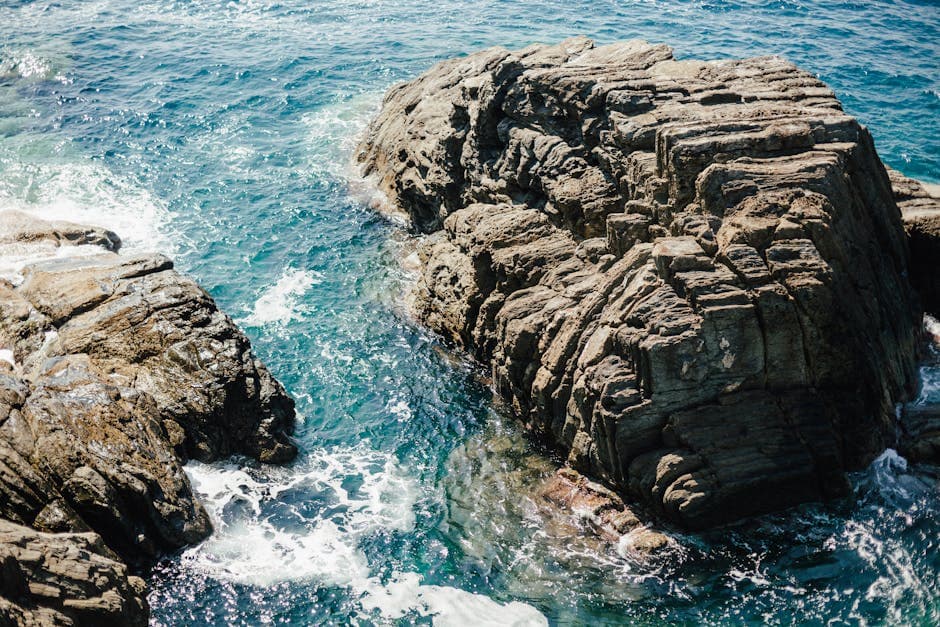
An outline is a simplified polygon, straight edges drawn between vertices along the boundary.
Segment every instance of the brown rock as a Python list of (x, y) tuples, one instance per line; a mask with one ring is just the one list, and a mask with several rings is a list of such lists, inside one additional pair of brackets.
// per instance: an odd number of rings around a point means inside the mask
[(173, 550), (204, 538), (211, 530), (206, 514), (195, 499), (181, 465), (190, 456), (206, 461), (240, 452), (265, 461), (285, 461), (296, 452), (287, 439), (294, 406), (281, 387), (252, 355), (246, 338), (195, 283), (173, 271), (171, 262), (162, 256), (126, 257), (106, 254), (38, 263), (24, 269), (25, 280), (0, 307), (5, 326), (0, 344), (13, 347), (16, 372), (0, 379), (6, 419), (0, 426), (0, 488), (11, 496), (0, 504), (0, 516), (51, 531), (94, 529), (127, 561), (148, 563), (162, 550)]
[(16, 244), (45, 243), (53, 246), (70, 245), (96, 245), (115, 253), (121, 246), (121, 241), (117, 234), (107, 229), (62, 221), (46, 221), (22, 212), (13, 210), (0, 211), (0, 250), (6, 245)]
[[(0, 216), (0, 241), (97, 244), (102, 253), (60, 257), (35, 262), (22, 269), (17, 286), (0, 280), (0, 347), (4, 352), (0, 391), (0, 566), (11, 575), (2, 592), (8, 600), (0, 608), (11, 622), (29, 624), (144, 624), (148, 620), (142, 580), (129, 576), (117, 557), (137, 568), (151, 564), (162, 553), (201, 541), (212, 531), (208, 516), (196, 499), (181, 465), (191, 458), (208, 461), (239, 453), (266, 462), (286, 462), (297, 453), (289, 439), (294, 417), (293, 401), (253, 354), (247, 338), (196, 283), (174, 271), (172, 262), (160, 255), (123, 257), (106, 250), (118, 247), (117, 236), (100, 229), (38, 220), (8, 213)], [(2, 518), (46, 532), (72, 532), (68, 535), (30, 535)]]
[(513, 52), (497, 48), (440, 64), (412, 82), (393, 88), (359, 149), (364, 169), (428, 237), (414, 301), (420, 320), (491, 365), (495, 387), (524, 422), (556, 443), (574, 466), (647, 503), (658, 513), (687, 527), (703, 527), (807, 501), (847, 494), (845, 471), (863, 467), (893, 439), (895, 406), (916, 388), (916, 351), (922, 314), (908, 281), (908, 249), (890, 182), (866, 129), (844, 113), (830, 89), (813, 76), (776, 57), (717, 62), (675, 61), (669, 47), (636, 41), (599, 47), (582, 38)]
[(609, 542), (618, 544), (626, 542), (632, 550), (645, 555), (653, 555), (675, 544), (668, 536), (647, 526), (633, 510), (614, 492), (597, 483), (590, 480), (571, 468), (562, 468), (547, 480), (542, 487), (539, 496), (552, 506), (568, 512), (588, 523), (594, 531)]
[(920, 294), (926, 311), (936, 316), (940, 316), (940, 185), (929, 185), (906, 177), (894, 170), (888, 169), (895, 198), (902, 213), (905, 229), (909, 237), (911, 254), (911, 281)]
[(127, 567), (116, 559), (95, 533), (63, 534), (48, 534), (0, 520), (0, 625), (114, 625), (143, 626), (147, 624), (148, 607), (144, 592), (146, 584), (138, 577), (128, 575)]

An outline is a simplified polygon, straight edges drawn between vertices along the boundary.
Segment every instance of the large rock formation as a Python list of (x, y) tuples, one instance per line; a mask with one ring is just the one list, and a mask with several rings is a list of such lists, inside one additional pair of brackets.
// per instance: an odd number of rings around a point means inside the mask
[[(121, 240), (106, 230), (61, 223), (47, 223), (15, 213), (0, 214), (0, 245), (15, 246), (25, 259), (40, 256), (47, 247), (82, 245), (82, 254), (58, 255), (24, 266), (13, 281), (0, 281), (0, 518), (44, 532), (95, 533), (50, 540), (47, 535), (31, 541), (28, 565), (21, 550), (12, 554), (31, 590), (46, 583), (31, 563), (37, 551), (59, 565), (60, 558), (42, 553), (79, 542), (107, 549), (91, 551), (112, 559), (111, 551), (133, 567), (151, 564), (159, 554), (199, 541), (212, 532), (208, 516), (195, 497), (181, 465), (189, 458), (207, 461), (238, 453), (267, 462), (289, 461), (297, 451), (287, 438), (294, 421), (293, 401), (253, 354), (247, 338), (194, 281), (174, 271), (172, 263), (162, 255), (122, 256), (112, 252)], [(83, 594), (104, 583), (90, 549), (75, 558), (92, 562), (68, 571), (93, 577), (88, 583), (61, 586), (60, 606), (79, 587)], [(123, 593), (136, 587), (123, 585), (120, 595), (129, 608), (144, 607)], [(126, 571), (101, 562), (114, 580)], [(112, 623), (126, 623), (122, 609)]]
[(669, 47), (636, 41), (601, 47), (578, 39), (512, 52), (499, 47), (440, 64), (414, 81), (392, 88), (361, 146), (359, 158), (395, 206), (407, 212), (418, 230), (431, 234), (422, 246), (423, 271), (415, 292), (416, 313), (428, 326), (491, 365), (495, 386), (524, 422), (562, 448), (571, 464), (648, 503), (657, 513), (691, 529), (848, 492), (847, 470), (862, 467), (894, 439), (895, 405), (914, 392), (921, 310), (908, 282), (908, 247), (888, 177), (866, 129), (844, 112), (831, 90), (812, 75), (777, 57), (718, 62), (676, 61)]

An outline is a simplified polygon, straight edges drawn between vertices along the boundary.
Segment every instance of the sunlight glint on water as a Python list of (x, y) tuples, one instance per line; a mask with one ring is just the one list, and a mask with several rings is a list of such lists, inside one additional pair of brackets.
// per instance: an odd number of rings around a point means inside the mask
[[(400, 294), (409, 277), (399, 262), (412, 252), (411, 240), (369, 209), (371, 191), (350, 176), (356, 136), (377, 109), (386, 88), (446, 58), (496, 44), (514, 47), (583, 33), (602, 41), (640, 37), (673, 44), (681, 58), (783, 54), (829, 81), (849, 111), (870, 126), (884, 160), (909, 175), (940, 183), (938, 8), (930, 1), (679, 2), (383, 1), (270, 2), (214, 0), (100, 0), (67, 4), (40, 0), (0, 4), (6, 39), (0, 43), (0, 207), (100, 224), (119, 232), (131, 252), (152, 249), (169, 253), (247, 330), (259, 355), (298, 400), (300, 459), (287, 468), (265, 468), (239, 461), (187, 468), (218, 529), (211, 539), (159, 564), (149, 583), (157, 625), (412, 623), (456, 624), (749, 623), (825, 622), (935, 624), (940, 621), (937, 471), (913, 468), (891, 450), (855, 478), (855, 499), (826, 507), (811, 505), (711, 534), (686, 536), (661, 560), (644, 560), (625, 546), (611, 546), (579, 533), (583, 521), (545, 511), (531, 495), (554, 466), (501, 415), (475, 369), (402, 317)], [(925, 365), (922, 403), (940, 402), (940, 367)], [(10, 276), (24, 260), (4, 259), (0, 271)]]

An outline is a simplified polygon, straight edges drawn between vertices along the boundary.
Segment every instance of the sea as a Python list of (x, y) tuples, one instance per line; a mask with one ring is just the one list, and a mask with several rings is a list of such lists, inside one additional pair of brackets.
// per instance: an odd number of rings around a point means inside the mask
[[(125, 252), (162, 251), (201, 283), (250, 337), (256, 352), (297, 401), (299, 458), (285, 467), (269, 467), (238, 458), (185, 468), (214, 523), (215, 533), (203, 543), (167, 557), (146, 574), (154, 626), (179, 625), (935, 625), (940, 624), (940, 494), (937, 468), (911, 465), (892, 448), (852, 478), (854, 494), (841, 502), (808, 505), (703, 534), (677, 534), (669, 550), (650, 558), (632, 549), (629, 536), (614, 545), (592, 536), (586, 520), (545, 508), (534, 494), (558, 461), (526, 437), (489, 388), (484, 370), (410, 320), (404, 296), (414, 276), (406, 262), (417, 243), (402, 223), (376, 213), (351, 161), (357, 140), (390, 85), (415, 77), (435, 62), (495, 45), (516, 48), (583, 34), (601, 43), (636, 38), (671, 44), (679, 58), (724, 58), (776, 54), (796, 62), (830, 84), (849, 111), (870, 128), (883, 161), (910, 176), (940, 184), (940, 4), (935, 0), (564, 0), (37, 0), (0, 2), (0, 208), (110, 227), (123, 238)], [(939, 353), (925, 359), (920, 403), (940, 403)], [(0, 275), (13, 276), (28, 258), (0, 259)]]

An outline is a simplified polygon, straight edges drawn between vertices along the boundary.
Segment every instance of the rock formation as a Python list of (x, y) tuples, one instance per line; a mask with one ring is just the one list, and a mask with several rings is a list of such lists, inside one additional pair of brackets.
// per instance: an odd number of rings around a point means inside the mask
[(538, 496), (563, 511), (569, 511), (583, 518), (597, 535), (609, 541), (621, 544), (627, 539), (631, 549), (640, 554), (653, 555), (674, 544), (673, 540), (664, 534), (645, 525), (617, 494), (601, 485), (591, 481), (571, 468), (561, 468), (546, 482)]
[(128, 575), (126, 566), (118, 561), (104, 545), (97, 533), (47, 534), (0, 520), (0, 625), (146, 625), (148, 605), (144, 596), (145, 584), (141, 578)]
[[(297, 451), (288, 439), (294, 416), (293, 401), (253, 354), (247, 338), (195, 282), (173, 270), (173, 264), (163, 255), (123, 256), (114, 253), (121, 241), (107, 230), (60, 223), (47, 223), (15, 213), (0, 214), (0, 245), (36, 247), (85, 245), (85, 254), (53, 257), (25, 266), (15, 281), (0, 281), (0, 518), (40, 531), (73, 534), (68, 536), (37, 535), (13, 526), (3, 526), (4, 569), (16, 567), (30, 594), (13, 614), (15, 622), (52, 622), (47, 610), (72, 618), (86, 611), (110, 613), (112, 624), (147, 621), (138, 584), (126, 581), (126, 568), (115, 561), (118, 557), (134, 567), (149, 565), (161, 554), (204, 539), (212, 529), (206, 513), (194, 496), (181, 464), (190, 458), (207, 461), (238, 453), (267, 462), (288, 461)], [(33, 620), (19, 619), (17, 612), (34, 613)], [(11, 603), (18, 603), (6, 589), (0, 591)], [(24, 257), (37, 256), (33, 248)]]
[(904, 176), (894, 170), (889, 169), (896, 202), (901, 210), (905, 229), (909, 238), (912, 259), (911, 270), (911, 282), (921, 296), (925, 310), (935, 316), (940, 316), (940, 185), (927, 185)]
[(648, 504), (656, 513), (690, 529), (704, 527), (804, 502), (847, 494), (846, 471), (862, 467), (894, 440), (896, 404), (913, 394), (922, 311), (908, 281), (909, 251), (891, 184), (867, 130), (844, 112), (831, 90), (817, 78), (776, 57), (717, 62), (677, 61), (668, 47), (636, 41), (599, 47), (584, 38), (550, 46), (533, 46), (514, 53), (499, 47), (439, 64), (416, 80), (392, 88), (360, 147), (359, 159), (394, 205), (409, 214), (416, 229), (429, 234), (422, 246), (423, 269), (414, 296), (416, 315), (432, 329), (491, 365), (494, 385), (524, 423), (562, 449), (571, 465)]
[[(909, 239), (912, 257), (911, 272), (911, 281), (921, 296), (926, 311), (935, 317), (940, 316), (940, 185), (928, 185), (905, 177), (896, 171), (888, 170)], [(912, 403), (904, 408), (898, 449), (910, 462), (921, 462), (940, 463), (940, 405), (924, 403)], [(936, 368), (940, 362), (940, 327), (933, 323), (929, 329), (933, 346), (927, 355), (928, 367)]]

